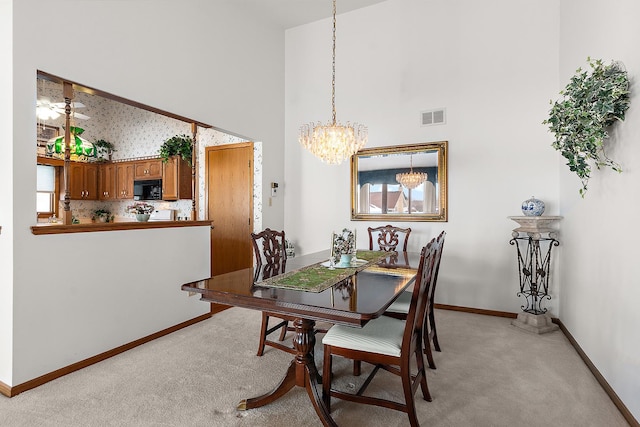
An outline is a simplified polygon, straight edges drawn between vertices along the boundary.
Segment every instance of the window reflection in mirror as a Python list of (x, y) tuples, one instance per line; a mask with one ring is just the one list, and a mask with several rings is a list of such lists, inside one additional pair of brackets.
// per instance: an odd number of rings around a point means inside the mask
[[(447, 141), (373, 148), (361, 150), (351, 158), (351, 218), (355, 220), (441, 221), (447, 221)], [(410, 185), (402, 185), (398, 180), (398, 174), (410, 172), (427, 174), (420, 178), (414, 188)]]

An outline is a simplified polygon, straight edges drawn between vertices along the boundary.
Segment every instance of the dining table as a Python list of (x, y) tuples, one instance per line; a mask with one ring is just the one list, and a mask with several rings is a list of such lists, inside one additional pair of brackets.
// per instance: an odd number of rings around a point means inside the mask
[(382, 316), (388, 307), (415, 281), (420, 254), (409, 252), (391, 252), (357, 251), (354, 264), (345, 267), (329, 264), (330, 250), (287, 258), (279, 275), (263, 279), (261, 272), (266, 270), (260, 265), (214, 276), (182, 285), (181, 289), (188, 292), (200, 293), (202, 301), (280, 314), (293, 320), (294, 333), (293, 340), (294, 356), (282, 380), (270, 391), (262, 395), (241, 400), (236, 409), (246, 410), (266, 405), (278, 399), (295, 387), (304, 388), (321, 422), (326, 426), (338, 426), (323, 402), (320, 384), (321, 376), (315, 363), (314, 352), (317, 321), (360, 328), (373, 319)]

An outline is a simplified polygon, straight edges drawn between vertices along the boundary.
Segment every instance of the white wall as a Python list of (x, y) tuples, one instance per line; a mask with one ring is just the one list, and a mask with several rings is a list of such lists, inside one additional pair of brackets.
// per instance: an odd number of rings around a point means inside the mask
[[(2, 311), (0, 335), (0, 382), (15, 385), (205, 312), (209, 306), (179, 291), (179, 284), (208, 275), (208, 228), (98, 233), (52, 236), (33, 236), (29, 228), (35, 221), (35, 182), (36, 70), (40, 70), (261, 141), (265, 149), (264, 181), (279, 180), (283, 151), (283, 98), (284, 36), (281, 30), (268, 27), (260, 20), (243, 16), (228, 2), (172, 1), (89, 2), (77, 0), (22, 0), (13, 2), (13, 65), (8, 71), (13, 73), (13, 127), (28, 130), (12, 135), (10, 126), (1, 128), (2, 141), (13, 141), (13, 165), (10, 188), (2, 187), (2, 195), (14, 196), (7, 209), (13, 217), (12, 249), (4, 257), (14, 257), (7, 273), (1, 272), (0, 297), (14, 295), (12, 331), (10, 313)], [(277, 202), (263, 213), (266, 222), (282, 228), (282, 204)], [(62, 272), (56, 259), (71, 264), (68, 272)], [(15, 349), (6, 344), (14, 334)], [(60, 29), (52, 38), (51, 28)], [(73, 26), (62, 25), (72, 19)], [(9, 82), (3, 75), (2, 84)]]
[(561, 162), (560, 185), (561, 202), (560, 213), (564, 216), (562, 234), (564, 243), (561, 247), (561, 297), (560, 317), (580, 345), (636, 418), (640, 419), (640, 343), (638, 336), (640, 316), (637, 306), (640, 299), (640, 265), (637, 259), (637, 244), (640, 234), (637, 226), (638, 208), (637, 194), (640, 177), (640, 148), (637, 137), (640, 133), (639, 79), (640, 67), (638, 20), (640, 16), (640, 4), (634, 0), (616, 0), (606, 3), (596, 0), (562, 0), (561, 5), (560, 64), (560, 89), (565, 86), (578, 67), (588, 68), (586, 57), (623, 61), (631, 79), (631, 104), (624, 122), (615, 126), (605, 147), (609, 156), (621, 164), (623, 172), (619, 174), (610, 170), (600, 170), (593, 173), (584, 200), (579, 196), (580, 180)]
[[(547, 202), (547, 215), (558, 214), (558, 161), (545, 127), (541, 124), (549, 108), (549, 98), (557, 92), (558, 46), (558, 1), (494, 0), (485, 1), (391, 0), (337, 16), (336, 103), (338, 120), (361, 122), (369, 127), (369, 147), (449, 140), (449, 222), (442, 223), (390, 221), (413, 229), (409, 247), (415, 251), (443, 229), (448, 231), (436, 298), (440, 303), (518, 313), (523, 300), (516, 296), (518, 282), (515, 249), (508, 243), (515, 224), (506, 217), (521, 214), (520, 203), (533, 195)], [(339, 166), (326, 166), (299, 146), (296, 132), (302, 123), (330, 119), (331, 45), (331, 19), (287, 30), (286, 37), (286, 100), (285, 229), (302, 254), (326, 248), (330, 232), (346, 226), (358, 228), (358, 247), (368, 247), (366, 227), (383, 223), (350, 222), (350, 178), (348, 161)], [(420, 111), (441, 107), (447, 110), (447, 125), (420, 127)], [(552, 282), (554, 298), (547, 306), (557, 316), (555, 286)]]
[[(13, 278), (12, 264), (13, 256), (12, 244), (13, 222), (12, 204), (6, 202), (11, 200), (13, 196), (13, 164), (12, 159), (13, 147), (11, 142), (13, 138), (13, 117), (11, 113), (13, 100), (13, 75), (11, 61), (4, 60), (0, 66), (0, 93), (4, 94), (0, 98), (0, 149), (3, 154), (0, 158), (0, 200), (4, 201), (0, 205), (0, 252), (0, 380), (6, 384), (10, 383), (12, 376), (12, 365), (13, 333), (12, 329), (13, 321), (13, 289), (11, 285)], [(5, 58), (9, 58), (13, 55), (12, 43), (12, 35), (13, 27), (12, 22), (13, 6), (11, 0), (0, 0), (0, 50)]]

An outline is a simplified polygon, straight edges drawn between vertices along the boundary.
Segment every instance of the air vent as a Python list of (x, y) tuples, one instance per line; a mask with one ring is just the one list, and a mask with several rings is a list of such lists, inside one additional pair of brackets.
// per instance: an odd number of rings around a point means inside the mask
[(427, 126), (443, 124), (446, 122), (445, 111), (444, 107), (439, 109), (431, 110), (421, 112), (421, 122), (422, 126)]

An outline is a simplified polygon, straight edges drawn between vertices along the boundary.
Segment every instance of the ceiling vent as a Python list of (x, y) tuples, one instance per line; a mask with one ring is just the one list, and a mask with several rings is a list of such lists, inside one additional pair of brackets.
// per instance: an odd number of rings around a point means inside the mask
[(421, 112), (421, 125), (424, 126), (438, 125), (447, 123), (446, 122), (445, 108), (439, 108), (441, 109), (430, 110)]

